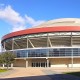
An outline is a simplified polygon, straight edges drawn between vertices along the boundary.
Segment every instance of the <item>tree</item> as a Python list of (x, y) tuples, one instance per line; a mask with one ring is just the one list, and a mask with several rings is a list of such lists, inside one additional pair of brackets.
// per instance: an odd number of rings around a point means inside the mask
[(4, 63), (3, 56), (4, 55), (0, 54), (0, 65)]
[(16, 58), (15, 54), (14, 54), (10, 52), (6, 52), (0, 55), (2, 55), (2, 63), (3, 61), (6, 65), (8, 70), (9, 65), (12, 63), (13, 63), (15, 56)]

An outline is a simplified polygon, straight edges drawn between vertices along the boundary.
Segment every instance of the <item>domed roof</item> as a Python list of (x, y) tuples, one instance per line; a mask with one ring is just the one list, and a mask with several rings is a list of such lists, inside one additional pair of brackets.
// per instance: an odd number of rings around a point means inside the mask
[[(80, 19), (78, 18), (64, 18), (60, 19), (57, 19), (48, 21), (38, 26), (28, 29), (23, 30), (10, 33), (2, 37), (2, 41), (3, 40), (14, 37), (19, 36), (33, 34), (43, 33), (54, 32), (72, 32), (77, 31), (75, 32), (79, 31), (80, 33)], [(76, 29), (76, 27), (77, 27), (77, 28)]]
[(49, 27), (53, 27), (56, 26), (54, 27), (61, 26), (80, 26), (80, 18), (59, 18), (61, 19), (56, 19), (48, 21), (45, 22), (37, 26), (33, 27), (34, 28)]

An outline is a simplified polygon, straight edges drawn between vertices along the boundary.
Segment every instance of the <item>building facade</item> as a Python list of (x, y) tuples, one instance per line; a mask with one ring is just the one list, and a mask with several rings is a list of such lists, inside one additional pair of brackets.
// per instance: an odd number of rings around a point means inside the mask
[(2, 52), (8, 51), (9, 52), (13, 52), (17, 57), (15, 59), (15, 63), (14, 61), (13, 66), (18, 67), (80, 67), (80, 19), (74, 18), (62, 18), (64, 19), (59, 19), (48, 21), (38, 26), (30, 28), (30, 29), (23, 30), (10, 33), (2, 37), (1, 45), (2, 47)]

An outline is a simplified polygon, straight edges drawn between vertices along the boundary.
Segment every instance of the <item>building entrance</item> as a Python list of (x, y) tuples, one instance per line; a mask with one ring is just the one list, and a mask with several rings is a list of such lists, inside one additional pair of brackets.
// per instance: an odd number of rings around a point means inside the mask
[[(32, 62), (32, 67), (47, 67), (47, 62)], [(50, 64), (49, 62), (49, 66), (50, 68)]]

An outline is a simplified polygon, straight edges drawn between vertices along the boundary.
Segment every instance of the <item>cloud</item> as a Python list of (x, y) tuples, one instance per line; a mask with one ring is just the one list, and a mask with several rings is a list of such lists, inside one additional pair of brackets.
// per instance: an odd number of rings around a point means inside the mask
[(33, 18), (26, 15), (27, 16), (22, 17), (20, 14), (20, 13), (17, 12), (13, 9), (12, 8), (10, 5), (4, 7), (4, 4), (3, 7), (0, 7), (0, 19), (4, 20), (5, 21), (9, 24), (11, 25), (10, 33), (11, 32), (12, 32), (25, 29), (29, 26), (27, 26), (25, 25), (35, 26), (40, 24), (44, 22), (43, 20), (39, 20), (37, 21), (33, 19)]
[(22, 30), (26, 28), (23, 26), (18, 26), (20, 27), (17, 26), (12, 28), (12, 32)]
[(12, 6), (6, 6), (5, 8), (1, 8), (0, 11), (0, 18), (8, 21), (12, 23), (13, 24), (19, 23), (23, 24), (24, 23), (24, 19), (20, 16), (20, 14), (15, 11), (10, 7)]
[[(0, 20), (6, 21), (7, 23), (11, 25), (9, 33), (10, 32), (12, 32), (22, 30), (27, 28), (31, 26), (31, 27), (36, 26), (46, 21), (43, 20), (36, 20), (26, 14), (26, 16), (25, 14), (23, 18), (20, 14), (21, 13), (19, 13), (13, 9), (12, 8), (10, 5), (6, 6), (4, 4), (0, 4)], [(0, 41), (0, 52), (1, 50), (1, 39)]]
[(26, 21), (27, 23), (33, 25), (31, 26), (36, 26), (40, 24), (46, 22), (43, 20), (39, 20), (37, 21), (32, 18), (32, 17), (25, 15)]
[[(20, 14), (12, 9), (11, 6), (7, 6), (4, 8), (1, 7), (0, 10), (0, 19), (1, 19), (9, 23), (10, 25), (11, 23), (12, 29), (11, 31), (14, 31), (21, 29), (25, 29), (24, 28), (25, 21), (24, 18), (20, 16)], [(18, 26), (23, 26), (23, 27), (18, 28), (20, 27)], [(14, 30), (14, 29), (15, 29), (16, 30)]]

